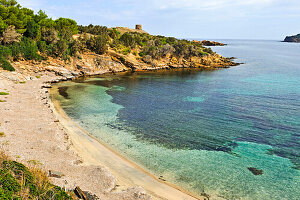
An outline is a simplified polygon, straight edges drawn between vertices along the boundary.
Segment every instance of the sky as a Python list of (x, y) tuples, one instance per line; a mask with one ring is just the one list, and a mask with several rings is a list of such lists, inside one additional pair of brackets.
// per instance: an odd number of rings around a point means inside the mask
[(259, 39), (282, 40), (288, 35), (292, 35), (300, 33), (300, 0), (71, 0), (17, 0), (21, 5), (32, 9), (37, 12), (41, 9), (54, 19), (61, 17), (73, 18), (78, 24), (85, 25), (91, 24), (112, 27), (121, 26), (134, 28), (136, 24), (142, 24), (144, 30), (151, 34), (158, 35), (172, 36), (180, 38), (222, 39)]

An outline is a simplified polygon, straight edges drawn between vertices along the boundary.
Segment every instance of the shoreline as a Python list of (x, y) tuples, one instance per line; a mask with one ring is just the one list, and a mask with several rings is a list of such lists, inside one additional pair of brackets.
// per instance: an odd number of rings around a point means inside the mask
[[(100, 141), (82, 128), (67, 115), (64, 110), (60, 107), (59, 102), (55, 100), (52, 96), (54, 92), (54, 89), (50, 89), (50, 102), (49, 102), (54, 114), (59, 121), (59, 122), (66, 130), (72, 142), (72, 149), (84, 160), (84, 164), (91, 165), (103, 165), (108, 168), (117, 179), (124, 189), (125, 188), (135, 186), (140, 186), (147, 191), (147, 193), (158, 199), (191, 200), (206, 200), (204, 196), (197, 197), (189, 192), (173, 184), (161, 180), (132, 161), (121, 155)], [(115, 163), (119, 163), (116, 168)]]

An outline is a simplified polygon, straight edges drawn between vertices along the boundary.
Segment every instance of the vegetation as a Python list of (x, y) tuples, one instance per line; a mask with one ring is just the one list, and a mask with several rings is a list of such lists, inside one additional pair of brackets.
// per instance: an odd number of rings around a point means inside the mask
[(0, 95), (9, 95), (9, 93), (5, 92), (0, 92)]
[(9, 159), (4, 153), (0, 153), (0, 199), (10, 200), (33, 199), (47, 200), (51, 199), (56, 200), (67, 200), (72, 199), (66, 192), (59, 187), (51, 184), (46, 174), (35, 166), (29, 168), (22, 164), (18, 162)]
[[(15, 0), (0, 0), (0, 67), (11, 72), (15, 70), (9, 61), (16, 61), (21, 59), (38, 61), (47, 60), (49, 56), (67, 61), (73, 56), (81, 59), (80, 53), (87, 50), (87, 49), (98, 54), (105, 54), (109, 47), (119, 53), (126, 55), (131, 53), (147, 63), (155, 60), (173, 57), (188, 59), (194, 56), (199, 57), (213, 53), (211, 49), (203, 46), (199, 43), (193, 42), (186, 40), (180, 40), (173, 37), (155, 36), (146, 33), (128, 32), (121, 34), (116, 28), (108, 29), (107, 27), (98, 25), (78, 26), (75, 20), (65, 18), (61, 18), (54, 20), (48, 17), (45, 12), (41, 11), (34, 13), (34, 11), (20, 6)], [(80, 33), (79, 39), (74, 39), (72, 35)]]
[(14, 71), (14, 68), (9, 64), (8, 60), (18, 60), (23, 57), (26, 60), (35, 60), (39, 61), (48, 57), (46, 56), (60, 57), (64, 59), (71, 55), (71, 48), (74, 41), (72, 35), (78, 33), (78, 29), (77, 24), (74, 20), (66, 18), (60, 18), (56, 20), (53, 20), (46, 15), (43, 11), (39, 11), (36, 15), (31, 9), (21, 7), (15, 0), (1, 0), (0, 3), (0, 65), (4, 70)]

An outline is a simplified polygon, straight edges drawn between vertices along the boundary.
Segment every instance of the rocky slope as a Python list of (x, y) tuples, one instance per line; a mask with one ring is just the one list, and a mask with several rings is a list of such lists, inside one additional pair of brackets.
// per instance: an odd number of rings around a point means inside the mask
[[(226, 68), (238, 65), (229, 58), (223, 57), (215, 53), (202, 56), (203, 57), (192, 57), (188, 59), (180, 58), (169, 56), (163, 59), (155, 60), (152, 59), (148, 60), (132, 54), (124, 55), (113, 50), (108, 50), (106, 55), (99, 55), (89, 51), (87, 51), (76, 58), (74, 57), (66, 62), (60, 59), (49, 58), (48, 60), (40, 62), (36, 61), (26, 61), (24, 60), (12, 63), (17, 72), (14, 72), (7, 73), (7, 78), (13, 81), (26, 81), (26, 77), (33, 77), (42, 75), (45, 72), (53, 72), (64, 80), (70, 80), (80, 76), (85, 76), (101, 74), (110, 72), (113, 73), (127, 71), (159, 70), (160, 69), (185, 68), (196, 68), (211, 69)], [(13, 74), (23, 74), (18, 78)]]

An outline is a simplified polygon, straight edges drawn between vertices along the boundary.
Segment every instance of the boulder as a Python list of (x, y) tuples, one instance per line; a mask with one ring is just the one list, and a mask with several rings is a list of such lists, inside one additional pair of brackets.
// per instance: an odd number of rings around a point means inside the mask
[(51, 177), (60, 178), (65, 175), (61, 172), (49, 170), (49, 172), (48, 176)]

